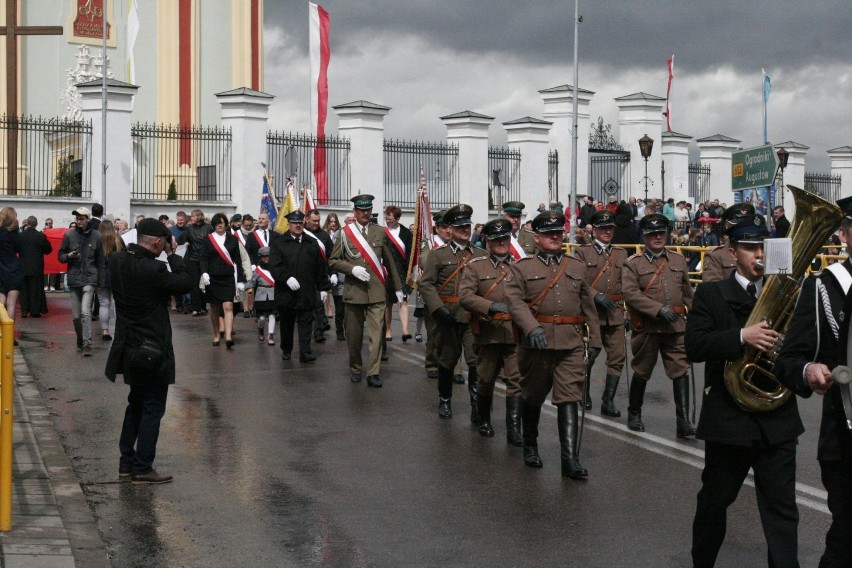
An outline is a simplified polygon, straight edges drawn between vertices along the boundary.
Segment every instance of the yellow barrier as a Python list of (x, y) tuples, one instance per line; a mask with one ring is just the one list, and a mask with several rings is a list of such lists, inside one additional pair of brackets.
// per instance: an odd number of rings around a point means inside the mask
[(2, 357), (0, 361), (0, 423), (0, 531), (6, 532), (12, 530), (12, 477), (14, 402), (14, 321), (9, 316), (5, 306), (0, 305), (0, 353)]

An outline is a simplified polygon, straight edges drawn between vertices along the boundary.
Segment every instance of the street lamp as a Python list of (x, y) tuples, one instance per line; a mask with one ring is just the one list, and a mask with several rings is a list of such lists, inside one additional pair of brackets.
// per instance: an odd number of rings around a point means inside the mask
[(648, 176), (648, 160), (652, 153), (654, 140), (646, 134), (638, 140), (639, 143), (641, 155), (644, 159), (645, 163), (645, 175), (643, 179), (645, 187), (645, 201), (647, 204), (648, 196), (648, 184), (651, 180)]
[(780, 148), (776, 153), (779, 163), (779, 168), (781, 172), (781, 205), (783, 209), (784, 203), (784, 171), (787, 167), (789, 156), (789, 152), (784, 149), (785, 148)]

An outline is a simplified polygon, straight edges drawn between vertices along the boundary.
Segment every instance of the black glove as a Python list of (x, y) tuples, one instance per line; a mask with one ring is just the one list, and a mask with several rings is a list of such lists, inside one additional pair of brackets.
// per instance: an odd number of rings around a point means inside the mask
[(508, 313), (508, 308), (507, 304), (500, 302), (495, 302), (490, 305), (489, 310), (489, 314), (502, 313)]
[(441, 325), (448, 326), (455, 325), (456, 321), (455, 317), (449, 309), (445, 306), (442, 306), (436, 310), (433, 315), (440, 326)]
[(527, 337), (531, 348), (538, 349), (545, 349), (548, 343), (545, 330), (541, 327), (537, 327), (530, 332)]
[(616, 308), (618, 304), (613, 300), (603, 293), (598, 293), (594, 298), (595, 303), (600, 306), (606, 309), (612, 309)]
[(589, 365), (593, 364), (601, 352), (601, 348), (597, 347), (588, 347), (588, 355)]
[(658, 311), (657, 318), (671, 323), (676, 322), (679, 316), (673, 311), (671, 307), (667, 306), (664, 306)]
[(413, 289), (412, 287), (406, 284), (401, 288), (405, 297), (409, 297), (412, 295)]

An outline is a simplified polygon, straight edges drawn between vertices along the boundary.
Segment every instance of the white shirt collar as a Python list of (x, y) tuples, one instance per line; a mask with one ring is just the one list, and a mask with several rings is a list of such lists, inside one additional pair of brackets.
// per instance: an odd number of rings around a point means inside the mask
[(734, 272), (736, 280), (745, 291), (750, 283), (755, 284), (756, 290), (756, 296), (759, 297), (764, 283), (763, 278), (760, 279), (754, 282), (752, 282), (740, 274), (740, 273), (736, 271)]

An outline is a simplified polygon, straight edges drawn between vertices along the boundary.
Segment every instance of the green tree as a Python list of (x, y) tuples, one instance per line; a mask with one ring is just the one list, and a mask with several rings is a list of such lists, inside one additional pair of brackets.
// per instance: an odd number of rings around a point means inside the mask
[(78, 197), (82, 195), (82, 188), (77, 178), (74, 174), (71, 165), (72, 157), (68, 156), (59, 160), (57, 173), (54, 187), (49, 192), (50, 197), (51, 196)]
[(176, 181), (172, 179), (169, 184), (168, 189), (167, 200), (172, 201), (177, 200)]

